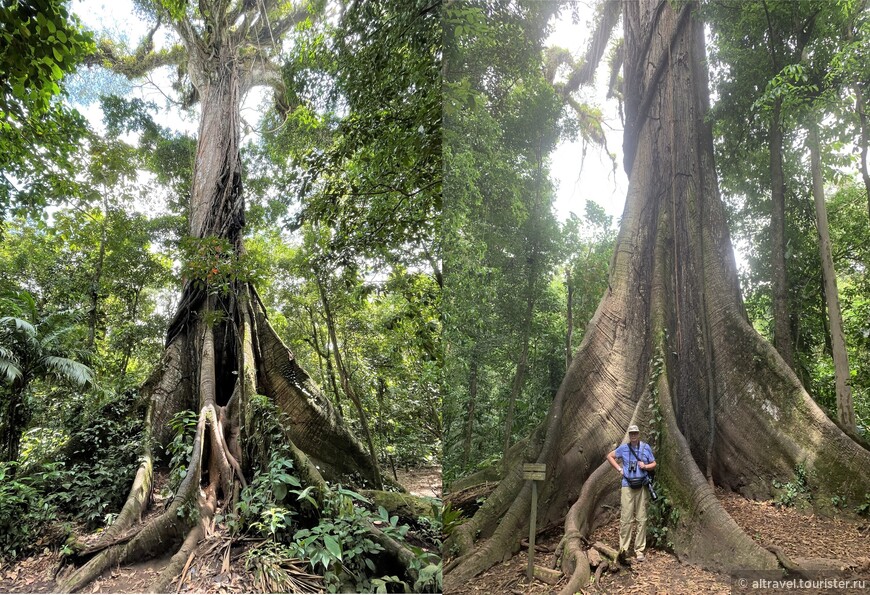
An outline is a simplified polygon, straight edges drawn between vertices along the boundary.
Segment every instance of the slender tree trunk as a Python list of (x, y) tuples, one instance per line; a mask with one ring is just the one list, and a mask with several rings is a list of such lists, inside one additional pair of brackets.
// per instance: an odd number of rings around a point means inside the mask
[(855, 83), (853, 86), (856, 98), (856, 111), (859, 117), (860, 145), (860, 158), (859, 163), (866, 194), (868, 207), (868, 217), (870, 217), (870, 172), (868, 172), (868, 145), (870, 145), (870, 124), (868, 121), (867, 108), (864, 101), (863, 94), (860, 83)]
[(794, 368), (794, 353), (789, 308), (785, 253), (785, 185), (782, 160), (783, 140), (781, 120), (781, 100), (777, 99), (771, 115), (769, 130), (769, 141), (771, 188), (771, 265), (773, 293), (774, 345), (788, 366)]
[(320, 335), (317, 329), (317, 325), (314, 313), (310, 308), (307, 308), (312, 326), (312, 335), (314, 343), (314, 349), (318, 355), (318, 359), (322, 361), (325, 360), (325, 366), (326, 370), (324, 376), (329, 381), (334, 397), (334, 401), (339, 414), (343, 415), (341, 401), (341, 397), (328, 349), (325, 353), (321, 348)]
[(813, 120), (809, 125), (808, 143), (811, 156), (811, 170), (814, 202), (816, 211), (820, 253), (825, 289), (826, 304), (830, 325), (834, 365), (837, 402), (837, 414), (840, 424), (853, 435), (857, 434), (857, 429), (852, 397), (848, 356), (845, 343), (837, 285), (836, 272), (834, 268), (824, 192), (824, 184), (821, 166), (818, 124)]
[[(107, 198), (104, 198), (101, 226), (100, 241), (96, 266), (91, 280), (90, 297), (90, 307), (88, 319), (88, 333), (86, 344), (88, 350), (93, 352), (95, 343), (98, 314), (100, 289), (105, 256), (106, 244), (108, 211)], [(104, 195), (107, 193), (104, 188)]]
[(510, 462), (508, 454), (510, 449), (516, 401), (522, 390), (528, 363), (528, 356), (532, 319), (534, 310), (535, 298), (533, 294), (534, 290), (534, 261), (530, 267), (526, 308), (521, 335), (520, 352), (518, 357), (505, 417), (503, 443), (502, 467), (503, 473), (507, 473)]
[(573, 328), (573, 293), (574, 289), (572, 281), (570, 267), (566, 273), (567, 299), (567, 321), (566, 344), (566, 371), (570, 366), (573, 355), (572, 350)]
[[(125, 378), (133, 348), (133, 341), (127, 341), (124, 349), (121, 363), (119, 369), (119, 374), (121, 381)], [(135, 323), (138, 312), (138, 308), (142, 287), (140, 286), (136, 288), (134, 295), (134, 300), (129, 313), (129, 318), (132, 323)]]
[(376, 472), (375, 480), (378, 490), (383, 488), (377, 462), (377, 458), (367, 416), (360, 400), (351, 382), (348, 370), (344, 364), (337, 338), (337, 334), (333, 315), (324, 285), (318, 273), (314, 273), (320, 295), (329, 336), (332, 347), (332, 352), (335, 364), (343, 390), (354, 405), (358, 413), (363, 433), (367, 442), (373, 466)]
[(468, 469), (471, 458), (471, 454), (474, 432), (475, 412), (478, 390), (478, 363), (476, 345), (472, 352), (470, 364), (469, 382), (468, 386), (469, 394), (466, 409), (466, 420), (464, 432), (462, 468)]

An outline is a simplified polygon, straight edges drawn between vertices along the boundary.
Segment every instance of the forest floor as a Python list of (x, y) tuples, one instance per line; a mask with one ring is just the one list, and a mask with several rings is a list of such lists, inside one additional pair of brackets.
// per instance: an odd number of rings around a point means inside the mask
[[(244, 552), (257, 542), (239, 545), (232, 543), (226, 533), (218, 529), (206, 539), (210, 543), (198, 550), (207, 552), (191, 564), (181, 588), (175, 582), (170, 586), (171, 592), (190, 593), (249, 593), (262, 592), (255, 582), (254, 573), (246, 570), (242, 558)], [(7, 565), (0, 565), (0, 593), (51, 593), (57, 590), (56, 576), (60, 567), (61, 557), (56, 548), (46, 548), (41, 552)], [(149, 592), (150, 586), (172, 556), (174, 549), (164, 557), (141, 563), (119, 566), (108, 571), (90, 584), (83, 592), (88, 593), (140, 593)], [(413, 469), (397, 469), (398, 480), (410, 493), (420, 496), (441, 498), (441, 467), (427, 467)]]
[[(825, 518), (793, 508), (779, 508), (772, 503), (749, 500), (732, 493), (718, 492), (718, 497), (733, 519), (759, 544), (780, 546), (789, 557), (838, 559), (856, 566), (842, 577), (866, 579), (867, 589), (855, 590), (745, 591), (771, 593), (865, 593), (870, 592), (870, 520), (857, 518)], [(582, 593), (693, 595), (697, 593), (729, 594), (742, 592), (729, 575), (712, 572), (680, 562), (675, 555), (648, 547), (644, 562), (633, 561), (632, 567), (613, 574), (604, 573), (598, 586), (585, 589)], [(557, 585), (549, 585), (536, 579), (529, 583), (526, 577), (527, 551), (525, 547), (508, 561), (488, 570), (451, 595), (550, 595), (558, 593), (566, 582), (565, 576)], [(536, 545), (535, 565), (550, 568), (556, 567), (555, 550), (561, 537), (561, 531), (539, 536)], [(600, 541), (618, 550), (619, 511), (613, 511), (607, 522), (592, 534), (590, 542)]]

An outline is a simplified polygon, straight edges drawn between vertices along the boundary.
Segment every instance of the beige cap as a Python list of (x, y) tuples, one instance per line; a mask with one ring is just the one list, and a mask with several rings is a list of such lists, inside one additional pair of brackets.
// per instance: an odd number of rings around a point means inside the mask
[(637, 432), (639, 433), (639, 429), (637, 425), (636, 425), (633, 424), (628, 427), (628, 433), (632, 433)]

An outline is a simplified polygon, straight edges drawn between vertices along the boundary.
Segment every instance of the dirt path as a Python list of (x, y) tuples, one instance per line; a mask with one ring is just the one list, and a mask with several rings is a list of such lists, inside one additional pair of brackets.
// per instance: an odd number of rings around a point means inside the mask
[(397, 469), (396, 473), (399, 483), (403, 485), (410, 493), (417, 496), (441, 498), (442, 492), (442, 470), (440, 466), (404, 470), (402, 469)]
[[(760, 543), (778, 545), (791, 557), (810, 557), (833, 558), (858, 562), (857, 576), (868, 579), (868, 589), (863, 591), (821, 591), (803, 590), (799, 593), (827, 592), (831, 593), (870, 592), (870, 519), (856, 520), (841, 518), (823, 518), (790, 509), (777, 508), (772, 503), (747, 500), (738, 495), (719, 493), (720, 501), (737, 523)], [(602, 577), (600, 586), (587, 588), (583, 593), (695, 595), (699, 593), (730, 595), (732, 591), (732, 577), (680, 563), (674, 555), (661, 550), (651, 550), (643, 563), (635, 563), (631, 569)], [(509, 561), (495, 566), (452, 595), (550, 595), (558, 593), (566, 579), (553, 587), (535, 579), (530, 585), (526, 578), (527, 554), (525, 547)], [(560, 533), (541, 537), (538, 543), (549, 551), (538, 551), (535, 561), (537, 565), (552, 568), (556, 566), (555, 549), (561, 537)], [(618, 544), (618, 519), (615, 512), (608, 522), (593, 533), (591, 541), (601, 541), (616, 548)], [(765, 593), (795, 591), (764, 590)]]

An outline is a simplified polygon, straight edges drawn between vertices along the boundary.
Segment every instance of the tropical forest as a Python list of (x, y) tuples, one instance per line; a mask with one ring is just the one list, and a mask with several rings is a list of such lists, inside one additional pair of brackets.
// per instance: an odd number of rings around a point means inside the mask
[(0, 172), (0, 439), (0, 592), (434, 592), (440, 590), (441, 347), (439, 227), (441, 203), (440, 8), (431, 2), (290, 2), (275, 0), (159, 0), (107, 1), (11, 0), (0, 7)]
[(447, 593), (455, 595), (567, 595), (601, 593), (865, 593), (870, 584), (870, 0), (0, 0), (0, 593)]

